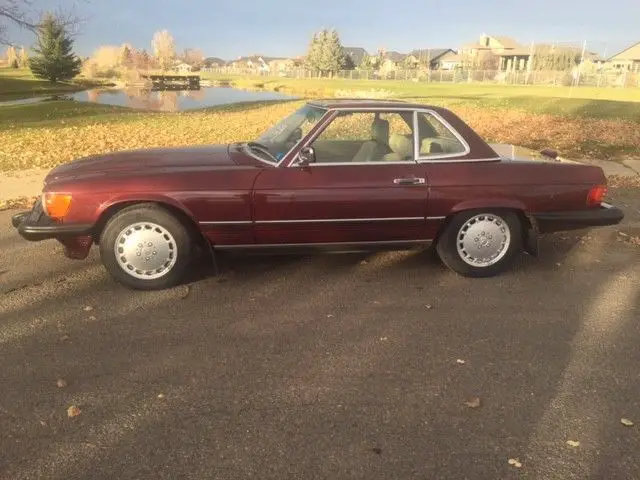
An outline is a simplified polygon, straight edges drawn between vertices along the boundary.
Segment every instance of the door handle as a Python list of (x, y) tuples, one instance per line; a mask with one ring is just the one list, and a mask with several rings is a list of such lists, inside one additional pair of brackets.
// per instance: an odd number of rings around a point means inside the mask
[(400, 178), (394, 179), (394, 184), (401, 185), (416, 185), (425, 184), (425, 178), (418, 178), (412, 177), (414, 178)]

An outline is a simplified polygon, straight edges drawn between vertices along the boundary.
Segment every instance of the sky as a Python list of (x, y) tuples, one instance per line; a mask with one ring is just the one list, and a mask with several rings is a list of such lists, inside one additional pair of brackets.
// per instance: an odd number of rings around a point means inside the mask
[[(86, 57), (102, 45), (120, 45), (125, 42), (151, 51), (151, 40), (155, 31), (166, 29), (173, 35), (178, 49), (199, 48), (208, 56), (231, 60), (243, 55), (257, 54), (281, 57), (303, 55), (313, 33), (324, 28), (337, 28), (344, 46), (364, 48), (372, 54), (380, 48), (406, 53), (417, 48), (457, 48), (464, 44), (476, 41), (481, 34), (510, 36), (522, 44), (558, 42), (570, 42), (581, 45), (586, 38), (588, 50), (609, 56), (640, 40), (638, 21), (640, 17), (640, 0), (611, 0), (607, 2), (591, 0), (331, 0), (157, 0), (33, 0), (34, 7), (41, 9), (71, 9), (85, 20), (76, 38), (76, 53)], [(15, 43), (28, 46), (33, 44), (33, 35), (13, 28), (10, 32)]]

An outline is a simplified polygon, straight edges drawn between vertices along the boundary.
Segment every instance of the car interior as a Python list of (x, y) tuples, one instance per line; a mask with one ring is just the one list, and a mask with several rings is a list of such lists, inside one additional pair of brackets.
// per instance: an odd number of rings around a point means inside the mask
[[(334, 120), (320, 136), (312, 144), (315, 151), (315, 163), (354, 163), (410, 161), (414, 159), (413, 140), (413, 112), (345, 112)], [(428, 118), (426, 113), (425, 117), (419, 118), (419, 157), (427, 157), (431, 155), (460, 153), (466, 149), (452, 133), (435, 119)]]

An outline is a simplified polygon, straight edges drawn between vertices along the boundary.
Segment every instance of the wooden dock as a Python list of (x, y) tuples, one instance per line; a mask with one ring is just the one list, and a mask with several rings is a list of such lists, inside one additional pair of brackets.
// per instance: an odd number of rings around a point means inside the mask
[(142, 75), (143, 78), (151, 82), (154, 88), (165, 89), (175, 89), (196, 90), (200, 89), (200, 75)]

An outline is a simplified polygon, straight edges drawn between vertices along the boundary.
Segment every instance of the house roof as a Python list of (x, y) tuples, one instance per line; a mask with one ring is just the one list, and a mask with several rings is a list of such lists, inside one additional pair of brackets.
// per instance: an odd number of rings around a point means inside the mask
[(439, 60), (443, 62), (461, 62), (462, 58), (460, 55), (452, 51), (451, 51), (442, 56)]
[[(534, 54), (543, 52), (570, 53), (578, 55), (582, 55), (582, 47), (566, 45), (542, 44), (533, 44), (533, 50)], [(519, 46), (519, 47), (499, 54), (498, 56), (504, 57), (517, 56), (530, 56), (532, 49), (530, 46)], [(595, 61), (600, 60), (600, 56), (597, 53), (585, 51), (585, 59)]]
[(498, 41), (504, 48), (511, 49), (519, 48), (521, 46), (515, 40), (510, 37), (506, 36), (488, 36)]
[(400, 62), (404, 61), (404, 60), (407, 56), (407, 54), (403, 54), (399, 52), (395, 51), (386, 51), (384, 55), (384, 59), (387, 59), (397, 63)]
[(432, 62), (438, 59), (448, 53), (451, 52), (455, 53), (454, 50), (447, 48), (439, 48), (435, 49), (418, 49), (414, 50), (409, 54), (420, 60), (428, 60)]
[(638, 42), (626, 48), (620, 52), (608, 58), (608, 60), (640, 60), (640, 42)]
[(360, 65), (364, 57), (368, 55), (368, 52), (364, 48), (358, 47), (343, 47), (343, 52), (350, 57), (354, 65), (356, 66)]
[(205, 59), (205, 63), (212, 63), (225, 64), (228, 63), (224, 60), (220, 58), (216, 57), (209, 57)]
[(234, 60), (234, 61), (239, 62), (243, 62), (250, 61), (254, 63), (256, 62), (260, 62), (260, 59), (266, 63), (267, 63), (274, 60), (282, 60), (286, 59), (283, 57), (270, 57), (259, 55), (251, 55), (249, 56), (242, 56)]
[[(522, 48), (513, 38), (506, 36), (482, 35), (481, 40), (484, 38), (490, 38), (498, 42), (505, 49), (513, 49)], [(491, 47), (483, 44), (479, 42), (474, 42), (469, 44), (463, 45), (462, 49), (488, 50), (496, 49), (495, 47)]]

